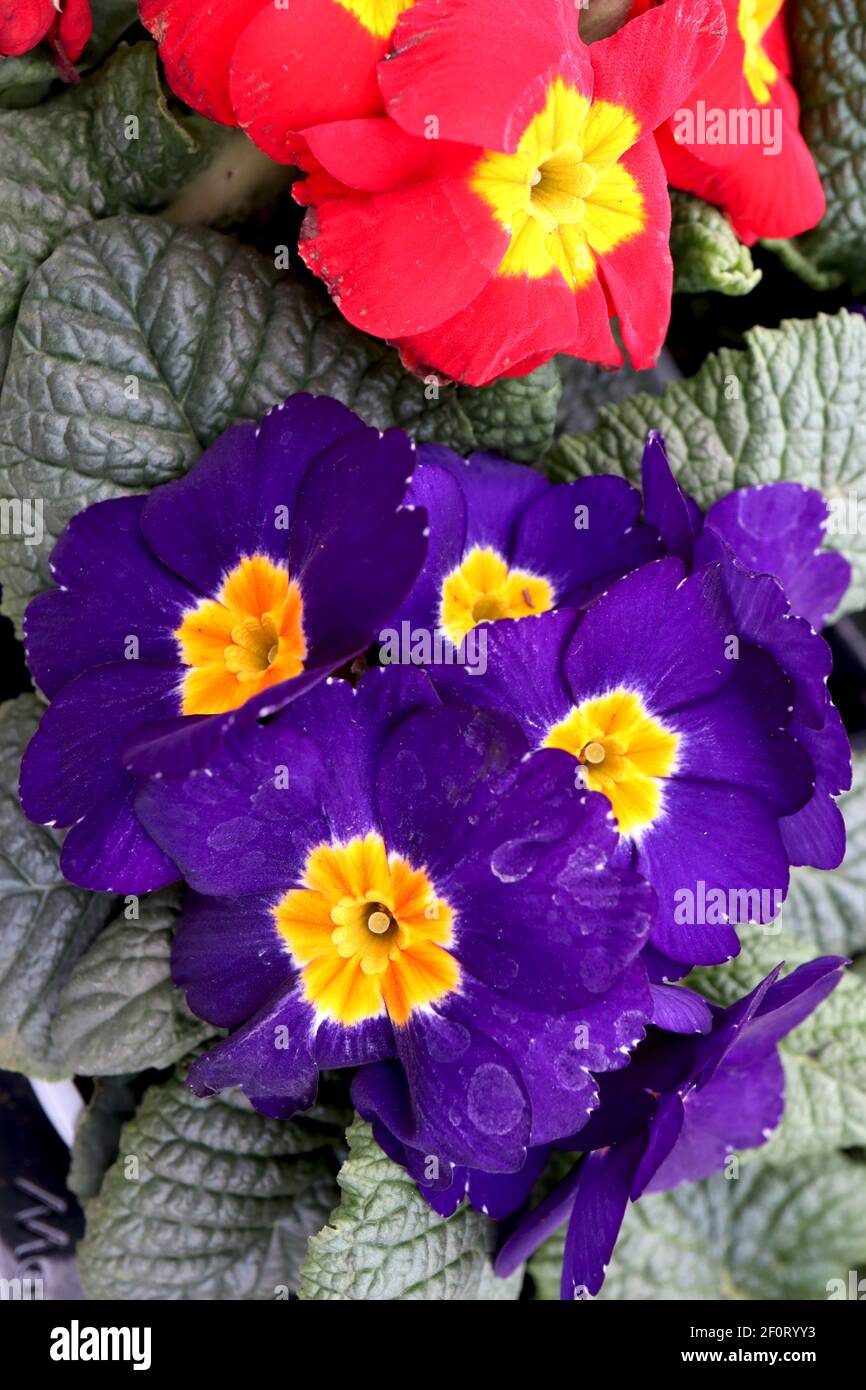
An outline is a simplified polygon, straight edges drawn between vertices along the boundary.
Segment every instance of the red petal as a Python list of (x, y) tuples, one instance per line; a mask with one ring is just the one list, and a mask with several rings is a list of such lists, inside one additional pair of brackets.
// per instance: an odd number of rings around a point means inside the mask
[(272, 4), (266, 5), (240, 36), (231, 61), (230, 96), (239, 123), (261, 149), (278, 161), (292, 162), (292, 134), (313, 125), (375, 114), (383, 109), (376, 76), (376, 63), (389, 46), (389, 39), (374, 37), (338, 0), (291, 0), (288, 9), (275, 9)]
[(422, 0), (402, 15), (395, 33), (395, 52), (379, 65), (379, 81), (389, 114), (411, 133), (424, 136), (434, 118), (441, 138), (513, 153), (530, 119), (543, 107), (550, 81), (559, 73), (588, 95), (591, 91), (592, 75), (587, 50), (577, 33), (577, 11), (572, 0), (517, 0), (503, 5), (502, 0)]
[(304, 142), (319, 166), (345, 187), (359, 191), (376, 192), (394, 191), (408, 184), (461, 173), (467, 162), (466, 147), (451, 142), (431, 141), (407, 134), (392, 120), (383, 116), (364, 119), (339, 121), (310, 128), (304, 132)]
[(271, 9), (271, 0), (220, 0), (219, 7), (210, 0), (140, 0), (140, 18), (157, 40), (169, 83), (176, 95), (196, 110), (216, 121), (229, 126), (237, 125), (229, 94), (229, 67), (233, 52), (243, 31), (263, 8)]
[(0, 56), (20, 56), (38, 45), (46, 36), (57, 18), (57, 12), (50, 0), (0, 0)]
[(504, 255), (509, 236), (468, 184), (468, 173), (478, 154), (470, 149), (461, 176), (371, 196), (362, 194), (325, 201), (307, 215), (299, 250), (308, 267), (325, 280), (344, 316), (359, 328), (384, 338), (398, 338), (431, 328), (457, 312), (476, 297)]
[(647, 137), (624, 154), (621, 161), (636, 180), (643, 196), (646, 219), (645, 229), (600, 258), (600, 271), (619, 324), (621, 337), (635, 368), (641, 370), (654, 365), (664, 340), (670, 317), (672, 286), (672, 264), (669, 247), (670, 206), (664, 169), (653, 139)]
[(719, 0), (667, 0), (663, 4), (630, 21), (609, 38), (592, 45), (589, 50), (594, 74), (594, 100), (603, 99), (628, 108), (639, 123), (643, 133), (651, 132), (680, 107), (702, 75), (710, 68), (721, 52), (727, 30), (724, 9)]
[(793, 87), (783, 76), (772, 86), (773, 103), (758, 110), (781, 112), (781, 144), (777, 155), (764, 155), (762, 145), (737, 146), (737, 159), (723, 167), (714, 166), (675, 146), (667, 127), (656, 134), (671, 185), (692, 192), (726, 211), (739, 238), (751, 246), (759, 237), (786, 238), (814, 227), (826, 211), (826, 198), (813, 158), (797, 127), (798, 103)]
[(557, 271), (540, 280), (523, 276), (494, 276), (478, 297), (462, 311), (430, 331), (397, 342), (405, 365), (419, 376), (433, 372), (473, 386), (483, 386), (500, 377), (523, 375), (561, 351), (611, 367), (622, 366), (623, 358), (612, 337), (607, 301), (596, 278), (575, 294)]
[(67, 57), (73, 64), (79, 58), (91, 34), (92, 28), (92, 19), (89, 0), (66, 0), (59, 25), (59, 37)]

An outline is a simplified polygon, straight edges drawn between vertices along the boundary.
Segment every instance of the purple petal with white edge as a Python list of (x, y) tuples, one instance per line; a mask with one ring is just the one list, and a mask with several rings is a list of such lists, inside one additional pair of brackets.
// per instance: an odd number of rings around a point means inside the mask
[(665, 955), (697, 964), (719, 964), (739, 953), (738, 937), (729, 922), (757, 921), (766, 924), (776, 919), (788, 890), (789, 869), (776, 818), (761, 799), (743, 788), (671, 778), (665, 782), (662, 813), (640, 840), (639, 869), (657, 891), (658, 911), (651, 942)]
[(410, 591), (426, 557), (427, 513), (402, 505), (415, 463), (415, 448), (403, 431), (365, 428), (340, 438), (313, 459), (298, 490), (289, 531), (289, 572), (300, 584), (303, 603), (303, 622), (310, 666), (318, 666), (354, 655), (372, 642)]
[(136, 785), (126, 782), (93, 806), (67, 833), (62, 846), (59, 860), (62, 873), (71, 883), (91, 890), (137, 894), (150, 892), (178, 881), (179, 869), (144, 830), (135, 813)]
[(24, 623), (24, 637), (29, 667), (38, 686), (51, 699), (74, 677), (95, 666), (125, 660), (131, 637), (137, 640), (138, 660), (177, 664), (180, 679), (179, 649), (173, 633), (194, 596), (188, 586), (162, 565), (145, 543), (139, 526), (144, 497), (124, 497), (97, 503), (74, 516), (55, 546), (51, 560), (52, 576), (60, 587), (39, 595), (27, 607)]
[(484, 673), (472, 674), (466, 666), (438, 666), (430, 672), (435, 685), (445, 701), (505, 711), (517, 719), (531, 743), (539, 743), (552, 726), (566, 716), (571, 706), (571, 697), (562, 672), (563, 657), (577, 625), (577, 615), (569, 610), (542, 614), (530, 620), (501, 620), (485, 627), (486, 669)]
[(194, 1062), (188, 1077), (189, 1086), (200, 1096), (212, 1095), (228, 1087), (239, 1086), (250, 1099), (266, 1098), (278, 1102), (275, 1108), (263, 1112), (287, 1117), (296, 1110), (308, 1108), (315, 1099), (318, 1087), (318, 1070), (314, 1057), (315, 1035), (315, 1014), (297, 990), (289, 994), (278, 993), (243, 1027), (216, 1045)]
[(828, 694), (826, 700), (826, 720), (818, 731), (795, 721), (789, 728), (810, 756), (816, 771), (816, 785), (813, 797), (801, 810), (781, 821), (780, 829), (785, 849), (791, 863), (795, 865), (809, 865), (822, 869), (834, 869), (841, 863), (845, 855), (846, 834), (844, 818), (834, 799), (850, 787), (852, 775), (850, 743), (840, 716)]
[(649, 1123), (647, 1143), (632, 1181), (630, 1192), (631, 1199), (636, 1202), (677, 1144), (683, 1128), (685, 1115), (683, 1100), (677, 1091), (660, 1096), (656, 1112)]
[(465, 982), (460, 1012), (468, 1011), (479, 1030), (496, 1040), (518, 1064), (530, 1100), (532, 1119), (530, 1144), (540, 1146), (581, 1128), (597, 1103), (597, 1090), (592, 1072), (623, 1067), (643, 1036), (650, 1013), (650, 999), (644, 970), (638, 962), (627, 970), (610, 993), (576, 1013), (552, 1016), (527, 1009), (511, 999)]
[(642, 1134), (633, 1139), (605, 1150), (595, 1151), (585, 1156), (581, 1165), (565, 1245), (561, 1290), (561, 1299), (570, 1301), (578, 1297), (595, 1296), (601, 1288), (619, 1234), (631, 1187), (646, 1141)]
[(836, 987), (841, 979), (848, 961), (841, 957), (826, 956), (804, 964), (786, 976), (777, 980), (769, 987), (747, 1025), (742, 1029), (726, 1056), (726, 1062), (737, 1065), (750, 1063), (777, 1043), (811, 1014)]
[(622, 686), (639, 694), (649, 712), (658, 716), (713, 693), (729, 675), (729, 664), (725, 659), (725, 638), (732, 630), (732, 619), (718, 569), (709, 569), (685, 579), (681, 562), (669, 559), (654, 561), (622, 579), (592, 605), (581, 622), (565, 656), (565, 672), (576, 704)]
[(676, 712), (676, 731), (680, 735), (674, 779), (732, 784), (756, 793), (777, 816), (793, 815), (811, 799), (815, 785), (815, 769), (807, 750), (781, 726), (787, 722), (788, 681), (771, 658), (756, 649), (743, 649), (738, 660), (729, 662), (729, 678), (723, 687), (709, 696)]
[(737, 1042), (744, 1034), (770, 990), (779, 978), (784, 963), (780, 962), (751, 992), (726, 1008), (714, 1006), (715, 1022), (713, 1032), (705, 1037), (692, 1040), (690, 1068), (688, 1082), (702, 1088), (709, 1084)]
[[(458, 480), (449, 469), (440, 467), (432, 462), (420, 462), (414, 472), (407, 495), (407, 502), (426, 511), (429, 531), (426, 556), (423, 567), (410, 592), (389, 624), (393, 628), (398, 628), (401, 621), (406, 620), (416, 627), (432, 630), (438, 628), (442, 584), (446, 575), (459, 565), (465, 549), (466, 525), (466, 502)], [(427, 445), (418, 449), (418, 458), (424, 460), (432, 451)]]
[(663, 984), (651, 984), (650, 989), (653, 1007), (652, 1023), (663, 1030), (681, 1034), (708, 1033), (712, 1026), (712, 1014), (706, 1001), (692, 990), (676, 986)]
[(419, 452), (419, 462), (433, 462), (450, 472), (457, 480), (465, 500), (466, 514), (465, 544), (468, 549), (474, 546), (491, 546), (507, 560), (511, 558), (518, 521), (534, 498), (550, 490), (553, 485), (540, 473), (525, 465), (515, 463), (492, 454), (475, 453), (465, 459), (443, 446), (422, 446)]
[[(689, 974), (692, 968), (690, 963), (678, 961), (659, 951), (650, 941), (642, 951), (641, 958), (650, 980), (662, 984), (679, 981)], [(631, 845), (632, 842), (623, 841), (623, 844)]]
[(399, 1136), (413, 1147), (458, 1166), (480, 1167), (490, 1171), (517, 1172), (525, 1160), (530, 1130), (530, 1104), (518, 1067), (506, 1051), (474, 1027), (470, 1011), (461, 1009), (460, 995), (454, 995), (424, 1012), (415, 1010), (405, 1026), (394, 1030), (398, 1054), (407, 1075), (415, 1121), (413, 1133)]
[(365, 430), (363, 422), (343, 405), (328, 398), (300, 394), (270, 411), (259, 426), (250, 423), (233, 426), (210, 446), (186, 477), (153, 490), (147, 499), (142, 521), (145, 539), (162, 561), (205, 595), (216, 595), (226, 574), (244, 556), (262, 552), (278, 563), (286, 563), (288, 552), (287, 514), (291, 518), (299, 485), (310, 463), (338, 438)]
[(771, 1051), (750, 1065), (743, 1066), (723, 1065), (705, 1088), (688, 1092), (682, 1101), (682, 1122), (675, 1144), (642, 1186), (642, 1191), (657, 1192), (669, 1189), (687, 1181), (697, 1181), (721, 1170), (734, 1151), (763, 1145), (780, 1121), (784, 1107), (784, 1072), (777, 1054)]
[(172, 949), (172, 979), (185, 992), (191, 1012), (221, 1028), (236, 1028), (248, 1020), (265, 1004), (278, 987), (289, 989), (297, 972), (273, 921), (271, 897), (264, 895), (224, 898), (206, 897), (188, 890)]
[(825, 685), (832, 668), (832, 658), (828, 645), (806, 620), (795, 615), (778, 580), (766, 575), (756, 575), (741, 565), (726, 542), (714, 530), (704, 530), (699, 549), (704, 564), (721, 564), (723, 580), (734, 616), (734, 623), (730, 631), (738, 635), (741, 642), (750, 642), (768, 652), (791, 679), (793, 716), (811, 727), (820, 727), (824, 720), (826, 693)]
[(501, 1278), (509, 1277), (560, 1227), (569, 1216), (573, 1207), (580, 1178), (582, 1163), (578, 1162), (570, 1172), (520, 1223), (517, 1228), (506, 1240), (497, 1254), (494, 1263), (495, 1273)]
[(510, 558), (512, 565), (546, 577), (553, 585), (557, 606), (580, 607), (626, 572), (660, 556), (661, 549), (655, 528), (639, 522), (641, 495), (621, 477), (594, 477), (552, 486), (531, 501), (519, 519)]
[(237, 725), (230, 730), (218, 759), (179, 782), (156, 778), (143, 785), (136, 802), (139, 819), (180, 866), (187, 882), (201, 894), (232, 897), (264, 892), (282, 893), (297, 882), (308, 850), (331, 836), (323, 811), (328, 795), (328, 779), (319, 750), (311, 740), (276, 722), (265, 726), (253, 724)]
[(716, 502), (707, 513), (706, 524), (725, 539), (741, 562), (753, 572), (774, 575), (781, 583), (793, 611), (817, 629), (821, 628), (840, 602), (850, 581), (851, 567), (841, 554), (822, 549), (828, 512), (827, 503), (820, 492), (797, 483), (784, 481), (735, 491)]
[(700, 512), (692, 506), (674, 476), (667, 458), (663, 435), (651, 429), (647, 435), (642, 458), (642, 487), (645, 519), (659, 531), (667, 555), (682, 561), (688, 570), (692, 567), (695, 545), (701, 527)]
[(575, 785), (574, 759), (558, 750), (543, 750), (521, 761), (525, 746), (516, 725), (504, 715), (448, 708), (408, 719), (387, 742), (380, 765), (376, 799), (386, 843), (416, 865), (425, 865), (437, 889), (457, 913), (457, 957), (471, 976), (515, 1002), (543, 1011), (575, 1009), (609, 989), (642, 948), (652, 916), (655, 900), (643, 880), (629, 871), (611, 871), (607, 864), (617, 842), (606, 800)]
[(21, 762), (20, 795), (25, 814), (38, 824), (74, 825), (64, 844), (61, 861), (67, 878), (85, 888), (132, 893), (146, 892), (176, 880), (178, 871), (170, 856), (155, 844), (134, 814), (133, 801), (137, 783), (121, 764), (120, 750), (129, 732), (143, 719), (174, 711), (176, 674), (172, 667), (138, 661), (123, 661), (87, 670), (65, 686), (45, 712)]
[(393, 666), (367, 671), (355, 688), (343, 680), (329, 680), (278, 716), (277, 726), (314, 740), (322, 759), (325, 775), (324, 809), (335, 838), (344, 841), (368, 831), (378, 818), (373, 791), (381, 752), (389, 736), (414, 714), (439, 708), (440, 702), (427, 673), (416, 669)]

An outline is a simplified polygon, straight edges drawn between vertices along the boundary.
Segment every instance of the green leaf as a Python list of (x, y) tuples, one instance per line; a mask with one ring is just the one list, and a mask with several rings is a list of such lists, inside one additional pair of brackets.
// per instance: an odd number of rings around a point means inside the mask
[[(820, 315), (812, 321), (786, 321), (777, 329), (755, 328), (746, 334), (746, 350), (724, 349), (708, 357), (694, 377), (669, 385), (661, 398), (641, 394), (600, 411), (600, 425), (589, 435), (559, 437), (547, 456), (552, 476), (561, 479), (606, 472), (620, 473), (639, 484), (641, 455), (646, 431), (652, 427), (665, 434), (671, 464), (685, 489), (705, 508), (735, 488), (789, 478), (822, 490), (829, 500), (838, 499), (843, 511), (864, 487), (864, 453), (866, 449), (866, 320), (843, 310), (834, 316)], [(853, 567), (853, 581), (840, 611), (854, 611), (866, 605), (866, 534), (853, 527), (854, 534), (828, 535), (829, 543), (846, 555)]]
[(671, 190), (672, 223), (670, 240), (675, 269), (674, 291), (693, 293), (716, 291), (729, 296), (741, 296), (749, 293), (761, 279), (762, 272), (754, 267), (749, 249), (738, 240), (729, 221), (720, 210), (689, 194)]
[(866, 826), (866, 754), (855, 751), (853, 759), (853, 787), (838, 800), (846, 824), (847, 848), (843, 865), (831, 872), (802, 867), (793, 870), (790, 890), (783, 909), (784, 927), (815, 948), (816, 953), (854, 956), (866, 950)]
[(464, 1204), (448, 1221), (430, 1209), (408, 1174), (381, 1151), (368, 1125), (357, 1118), (348, 1132), (349, 1156), (337, 1177), (343, 1195), (326, 1228), (311, 1239), (301, 1277), (300, 1298), (308, 1300), (365, 1301), (421, 1300), (430, 1301), (486, 1301), (517, 1298), (523, 1272), (505, 1281), (494, 1277), (489, 1259), (494, 1231), (493, 1224)]
[(866, 286), (866, 108), (863, 101), (866, 70), (863, 36), (866, 25), (866, 0), (792, 0), (789, 21), (800, 106), (800, 127), (823, 182), (827, 200), (826, 214), (815, 229), (794, 240), (793, 246), (815, 274), (846, 276), (858, 292)]
[(19, 56), (0, 59), (0, 110), (18, 110), (35, 106), (45, 98), (57, 76), (56, 67), (48, 50), (38, 48), (29, 53)]
[(826, 1300), (829, 1280), (840, 1279), (847, 1285), (850, 1271), (866, 1265), (866, 1165), (838, 1154), (802, 1162), (785, 1169), (744, 1163), (736, 1180), (717, 1175), (704, 1181), (644, 1197), (628, 1209), (600, 1298), (607, 1300)]
[(231, 1091), (201, 1100), (186, 1087), (181, 1068), (168, 1082), (149, 1088), (134, 1118), (122, 1130), (119, 1155), (86, 1210), (86, 1235), (78, 1250), (79, 1272), (88, 1298), (99, 1300), (283, 1300), (295, 1289), (308, 1238), (321, 1225), (336, 1193), (335, 1175), (343, 1143), (339, 1118), (320, 1107), (289, 1122), (269, 1120), (253, 1110), (240, 1093)]
[[(169, 890), (144, 899), (139, 907), (136, 899), (127, 900), (127, 907), (105, 929), (73, 969), (58, 998), (53, 1025), (53, 1046), (75, 1073), (104, 1076), (172, 1066), (215, 1030), (193, 1017), (171, 979), (170, 958), (173, 935), (180, 908), (177, 893)], [(126, 911), (139, 911), (139, 918), (127, 921)]]
[(51, 1024), (60, 991), (72, 968), (100, 931), (111, 909), (112, 898), (75, 889), (64, 880), (59, 867), (60, 835), (49, 829), (26, 821), (16, 796), (20, 757), (38, 723), (41, 706), (33, 696), (23, 696), (0, 707), (0, 1067), (56, 1080), (71, 1073), (66, 1058), (55, 1048), (51, 1036)]
[(124, 217), (93, 223), (76, 231), (33, 277), (18, 318), (0, 404), (0, 496), (44, 499), (45, 540), (36, 548), (13, 536), (0, 536), (0, 571), (5, 611), (19, 620), (28, 599), (51, 583), (48, 559), (54, 541), (73, 514), (91, 502), (153, 487), (185, 472), (207, 446), (233, 422), (258, 419), (273, 405), (299, 389), (334, 395), (379, 429), (398, 424), (425, 439), (437, 439), (462, 449), (508, 446), (510, 453), (541, 452), (552, 435), (558, 387), (553, 367), (515, 384), (508, 381), (483, 393), (444, 388), (428, 400), (431, 388), (405, 374), (394, 351), (348, 327), (318, 287), (281, 277), (269, 260), (218, 233), (174, 226), (154, 219)]
[(123, 1124), (134, 1115), (137, 1101), (133, 1075), (95, 1078), (93, 1093), (77, 1124), (73, 1142), (67, 1185), (82, 1203), (96, 1196), (100, 1190), (105, 1173), (117, 1157)]
[[(825, 1154), (836, 1149), (866, 1145), (866, 983), (849, 970), (829, 998), (778, 1045), (785, 1072), (785, 1108), (783, 1118), (766, 1145), (755, 1151), (755, 1157), (770, 1163), (787, 1164), (807, 1156)], [(724, 966), (697, 970), (689, 978), (689, 983), (716, 1002), (726, 1004), (747, 993), (783, 959), (786, 963), (785, 973), (816, 956), (813, 948), (790, 936), (783, 909), (780, 934), (768, 934), (754, 928), (739, 928), (744, 947), (739, 956)]]
[(216, 136), (201, 137), (206, 124), (176, 117), (169, 110), (158, 75), (154, 45), (145, 42), (131, 49), (123, 47), (97, 75), (30, 112), (0, 110), (0, 324), (13, 318), (29, 278), (69, 232), (81, 225), (126, 209), (149, 210), (162, 206), (203, 162)]

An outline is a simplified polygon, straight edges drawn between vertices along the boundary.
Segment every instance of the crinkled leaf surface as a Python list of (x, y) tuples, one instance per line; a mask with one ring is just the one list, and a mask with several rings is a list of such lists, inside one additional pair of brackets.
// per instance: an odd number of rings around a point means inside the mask
[(494, 1232), (493, 1223), (464, 1204), (447, 1222), (433, 1211), (423, 1199), (412, 1179), (380, 1150), (368, 1125), (357, 1118), (348, 1133), (350, 1153), (337, 1178), (342, 1192), (340, 1205), (332, 1212), (329, 1225), (311, 1240), (301, 1279), (300, 1297), (307, 1300), (372, 1301), (394, 1300), (461, 1301), (515, 1299), (519, 1294), (522, 1272), (505, 1281), (493, 1276), (489, 1258)]
[(155, 47), (147, 42), (130, 49), (123, 47), (95, 76), (28, 112), (0, 111), (0, 324), (13, 318), (29, 278), (68, 233), (80, 225), (129, 209), (148, 211), (164, 205), (203, 161), (218, 137), (202, 123), (177, 117), (169, 110), (157, 70)]
[(674, 291), (696, 293), (715, 291), (730, 296), (741, 296), (749, 293), (761, 279), (762, 272), (755, 268), (748, 248), (739, 241), (729, 221), (720, 210), (689, 194), (671, 189), (672, 224), (670, 241), (675, 270)]
[(179, 909), (179, 894), (169, 889), (141, 900), (127, 900), (119, 913), (79, 960), (60, 992), (53, 1024), (53, 1041), (56, 1052), (67, 1060), (72, 1072), (102, 1076), (172, 1066), (215, 1030), (189, 1013), (182, 993), (172, 984), (170, 962), (172, 940)]
[(446, 388), (428, 400), (431, 388), (407, 375), (390, 348), (347, 327), (319, 289), (280, 276), (266, 258), (213, 231), (175, 227), (155, 219), (122, 217), (93, 223), (76, 231), (33, 277), (18, 318), (0, 404), (0, 496), (44, 499), (45, 540), (34, 549), (13, 536), (0, 536), (0, 569), (5, 611), (19, 620), (28, 599), (51, 583), (48, 561), (53, 542), (75, 511), (104, 498), (145, 490), (186, 472), (206, 446), (234, 422), (256, 418), (298, 389), (334, 395), (380, 429), (399, 424), (421, 439), (436, 439), (468, 453), (472, 448), (501, 448), (515, 456), (540, 455), (552, 436), (559, 386), (555, 366), (481, 392)]
[(866, 0), (793, 0), (789, 7), (789, 23), (801, 110), (801, 128), (823, 182), (828, 208), (818, 227), (793, 241), (794, 249), (807, 260), (814, 273), (835, 273), (850, 280), (858, 292), (866, 287), (866, 69)]
[(74, 888), (64, 880), (59, 867), (60, 837), (51, 830), (26, 821), (16, 795), (21, 754), (38, 723), (41, 705), (31, 695), (0, 705), (0, 1067), (50, 1079), (69, 1076), (68, 1060), (55, 1046), (50, 1030), (60, 991), (71, 970), (101, 930), (115, 900)]
[(342, 1150), (342, 1118), (321, 1106), (291, 1121), (272, 1121), (256, 1113), (241, 1094), (231, 1091), (206, 1099), (197, 1098), (186, 1086), (181, 1068), (169, 1081), (148, 1090), (134, 1118), (122, 1130), (118, 1157), (103, 1179), (99, 1193), (86, 1207), (86, 1237), (78, 1249), (79, 1271), (88, 1298), (100, 1300), (284, 1300), (295, 1288), (308, 1237), (321, 1226), (336, 1195), (335, 1176)]
[(134, 1115), (137, 1105), (134, 1075), (95, 1078), (93, 1094), (79, 1118), (74, 1135), (67, 1185), (82, 1203), (96, 1196), (100, 1189), (104, 1175), (117, 1156), (123, 1124)]
[[(591, 434), (559, 437), (547, 457), (552, 475), (562, 480), (590, 474), (617, 472), (639, 483), (642, 447), (648, 428), (660, 430), (665, 436), (671, 463), (685, 489), (705, 508), (734, 488), (786, 479), (821, 489), (828, 498), (866, 500), (866, 323), (860, 315), (844, 312), (807, 321), (786, 321), (777, 330), (757, 327), (746, 334), (746, 350), (723, 349), (707, 358), (693, 378), (670, 384), (660, 398), (642, 394), (601, 410), (599, 424)], [(853, 579), (841, 611), (854, 611), (866, 603), (866, 533), (851, 527), (855, 533), (828, 536), (828, 542), (845, 554), (853, 566)]]

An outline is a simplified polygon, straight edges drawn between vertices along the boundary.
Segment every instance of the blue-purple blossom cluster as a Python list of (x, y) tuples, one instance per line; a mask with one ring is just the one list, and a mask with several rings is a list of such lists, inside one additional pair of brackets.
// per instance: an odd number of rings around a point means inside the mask
[[(31, 819), (69, 828), (61, 861), (69, 879), (88, 888), (140, 894), (182, 877), (190, 887), (173, 954), (173, 975), (195, 1013), (228, 1033), (193, 1065), (189, 1082), (201, 1095), (239, 1085), (264, 1114), (284, 1118), (314, 1102), (321, 1069), (354, 1068), (353, 1099), (385, 1150), (415, 1176), (428, 1201), (447, 1216), (465, 1199), (499, 1219), (522, 1211), (553, 1147), (583, 1154), (568, 1178), (515, 1228), (498, 1256), (503, 1274), (568, 1216), (563, 1296), (598, 1292), (628, 1198), (715, 1172), (732, 1148), (761, 1144), (782, 1116), (783, 1078), (775, 1044), (833, 989), (845, 962), (826, 957), (781, 978), (777, 969), (747, 997), (721, 1010), (681, 983), (695, 965), (721, 964), (739, 951), (738, 924), (776, 928), (792, 865), (836, 866), (844, 853), (844, 828), (834, 798), (850, 784), (849, 743), (827, 691), (830, 652), (819, 632), (849, 580), (846, 561), (823, 549), (824, 499), (793, 483), (739, 490), (703, 513), (676, 483), (657, 434), (645, 443), (642, 493), (615, 476), (559, 484), (500, 458), (416, 446), (399, 430), (380, 435), (332, 400), (296, 395), (261, 422), (230, 429), (186, 477), (148, 495), (95, 504), (70, 523), (51, 560), (57, 586), (30, 604), (25, 633), (31, 672), (51, 702), (22, 762), (21, 800)], [(409, 633), (396, 662), (384, 635)]]

